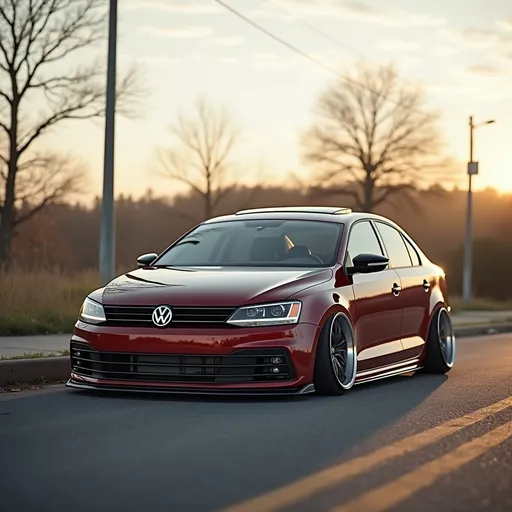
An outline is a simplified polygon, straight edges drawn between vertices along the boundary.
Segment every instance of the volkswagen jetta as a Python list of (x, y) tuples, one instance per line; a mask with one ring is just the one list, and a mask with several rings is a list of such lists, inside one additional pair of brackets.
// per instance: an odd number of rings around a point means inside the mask
[(300, 394), (313, 392), (339, 395), (359, 383), (419, 370), (434, 373), (447, 373), (454, 365), (455, 345), (444, 271), (428, 259), (411, 237), (391, 220), (374, 214), (356, 213), (347, 208), (297, 207), (247, 210), (205, 221), (180, 237), (160, 254), (150, 253), (138, 257), (138, 268), (119, 277), (85, 298), (70, 344), (72, 372), (67, 386), (80, 389), (158, 391), (193, 393)]

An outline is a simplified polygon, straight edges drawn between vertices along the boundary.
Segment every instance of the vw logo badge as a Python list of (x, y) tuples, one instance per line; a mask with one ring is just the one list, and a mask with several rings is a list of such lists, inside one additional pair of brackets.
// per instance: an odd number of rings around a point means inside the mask
[(155, 325), (159, 327), (163, 327), (169, 324), (172, 318), (172, 309), (168, 306), (163, 305), (156, 307), (152, 314), (152, 320)]

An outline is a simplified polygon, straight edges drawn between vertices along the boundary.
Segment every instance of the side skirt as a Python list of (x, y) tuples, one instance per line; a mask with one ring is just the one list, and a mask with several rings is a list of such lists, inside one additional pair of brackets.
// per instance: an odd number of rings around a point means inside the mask
[(399, 375), (401, 374), (413, 372), (421, 369), (423, 367), (418, 365), (419, 359), (415, 358), (404, 362), (369, 370), (356, 374), (356, 378), (354, 385), (365, 383)]

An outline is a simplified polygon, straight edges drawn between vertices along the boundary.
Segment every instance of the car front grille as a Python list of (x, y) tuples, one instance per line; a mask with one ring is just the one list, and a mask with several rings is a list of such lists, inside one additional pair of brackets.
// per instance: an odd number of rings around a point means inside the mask
[(227, 355), (188, 355), (144, 353), (109, 352), (98, 351), (87, 345), (74, 342), (71, 345), (71, 365), (73, 373), (86, 377), (107, 380), (141, 382), (219, 384), (237, 384), (256, 382), (262, 383), (291, 380), (296, 376), (288, 353), (280, 349), (249, 349), (237, 350)]
[[(173, 318), (170, 324), (166, 326), (167, 329), (175, 327), (209, 327), (225, 324), (236, 309), (231, 307), (172, 307)], [(154, 309), (158, 306), (104, 306), (105, 314), (107, 320), (106, 324), (114, 326), (125, 326), (156, 327), (152, 321), (152, 316)]]

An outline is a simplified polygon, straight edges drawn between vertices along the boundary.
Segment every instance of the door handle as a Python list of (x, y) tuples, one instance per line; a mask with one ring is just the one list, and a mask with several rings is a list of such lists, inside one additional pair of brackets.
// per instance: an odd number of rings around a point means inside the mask
[(430, 282), (425, 279), (424, 278), (423, 285), (425, 292), (428, 292), (431, 286)]
[(393, 288), (392, 286), (392, 291), (393, 295), (398, 296), (400, 293), (402, 289), (398, 284), (394, 283)]

